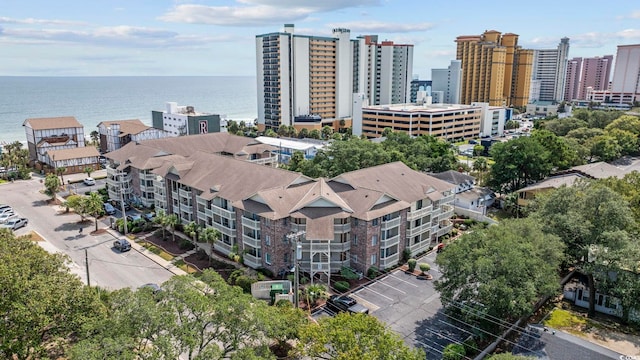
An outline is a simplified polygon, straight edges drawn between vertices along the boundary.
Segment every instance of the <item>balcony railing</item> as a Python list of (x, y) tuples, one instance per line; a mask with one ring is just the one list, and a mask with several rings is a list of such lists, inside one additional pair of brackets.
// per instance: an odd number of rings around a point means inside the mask
[(214, 249), (226, 255), (229, 255), (232, 251), (232, 246), (225, 243), (221, 241), (217, 241), (215, 242), (214, 243)]
[(247, 253), (243, 255), (244, 264), (250, 267), (255, 268), (259, 268), (262, 266), (261, 257), (257, 257)]
[(334, 224), (334, 233), (347, 233), (347, 232), (351, 231), (351, 224), (349, 223), (345, 224)]
[(432, 227), (430, 220), (429, 222), (423, 224), (416, 227), (412, 227), (407, 229), (406, 236), (410, 238), (414, 237), (423, 233), (431, 228)]
[(330, 246), (329, 242), (317, 243), (313, 243), (313, 245), (309, 242), (302, 242), (302, 248), (303, 252), (309, 252), (313, 250), (315, 252), (329, 252), (330, 250)]
[(253, 238), (244, 234), (243, 234), (242, 238), (243, 242), (243, 244), (256, 248), (260, 248), (261, 246), (261, 241), (258, 239)]
[(306, 224), (299, 224), (291, 223), (291, 232), (295, 232), (294, 233), (306, 230)]
[(191, 198), (191, 191), (189, 190), (182, 189), (178, 189), (178, 193), (180, 197), (189, 198)]
[(234, 219), (235, 217), (235, 212), (212, 205), (211, 210), (212, 214), (216, 214), (222, 217), (229, 219)]
[(399, 243), (400, 236), (399, 234), (384, 240), (381, 240), (380, 245), (382, 247), (387, 247), (395, 245)]
[(442, 207), (443, 213), (438, 217), (441, 219), (448, 219), (452, 217), (454, 213), (454, 207), (451, 205), (444, 205), (443, 203)]
[(259, 230), (260, 228), (260, 221), (247, 218), (243, 216), (242, 219), (242, 225), (255, 230)]
[(422, 217), (432, 212), (433, 208), (432, 205), (429, 205), (417, 210), (411, 211), (408, 213), (407, 218), (409, 221), (418, 218)]
[(380, 268), (383, 269), (390, 267), (391, 267), (397, 264), (399, 260), (399, 253), (396, 253), (385, 258), (381, 258), (380, 261)]
[(397, 227), (400, 225), (401, 217), (397, 216), (399, 217), (385, 221), (384, 220), (381, 224), (381, 230), (385, 230)]

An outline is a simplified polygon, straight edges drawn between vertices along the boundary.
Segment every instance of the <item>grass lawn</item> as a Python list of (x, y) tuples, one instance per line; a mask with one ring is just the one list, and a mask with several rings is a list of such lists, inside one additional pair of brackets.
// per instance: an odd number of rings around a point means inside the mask
[(587, 319), (581, 316), (577, 316), (569, 311), (561, 309), (554, 309), (551, 314), (549, 318), (543, 323), (547, 326), (558, 329), (564, 330), (571, 333), (580, 335), (583, 332), (584, 328), (587, 324)]
[(26, 237), (33, 241), (44, 241), (44, 239), (41, 235), (34, 231), (30, 231), (30, 232), (24, 235)]
[(147, 242), (141, 242), (141, 245), (153, 253), (159, 256), (165, 260), (170, 261), (175, 257), (159, 248), (154, 245)]
[(194, 267), (189, 265), (182, 259), (175, 262), (174, 261), (174, 265), (178, 266), (179, 268), (188, 273), (191, 274), (197, 273), (199, 271)]

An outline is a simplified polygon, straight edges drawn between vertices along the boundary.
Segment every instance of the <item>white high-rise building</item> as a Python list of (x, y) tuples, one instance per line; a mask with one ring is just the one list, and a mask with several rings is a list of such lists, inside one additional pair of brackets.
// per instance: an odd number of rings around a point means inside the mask
[(632, 103), (640, 100), (640, 44), (632, 45), (619, 45), (617, 50), (613, 78), (611, 85), (611, 97), (610, 102), (617, 103)]
[(283, 32), (256, 35), (256, 59), (258, 114), (258, 126), (260, 130), (277, 128), (281, 125), (295, 126), (301, 128), (314, 128), (328, 121), (352, 117), (352, 102), (354, 93), (364, 93), (371, 103), (396, 103), (407, 102), (409, 98), (413, 56), (413, 45), (395, 45), (391, 42), (385, 41), (378, 43), (377, 36), (370, 35), (351, 40), (349, 30), (341, 28), (334, 29), (331, 37), (303, 35), (294, 34), (294, 25), (286, 24)]
[(532, 80), (539, 81), (539, 94), (531, 94), (530, 100), (537, 101), (543, 101), (560, 102), (564, 99), (565, 81), (567, 72), (567, 68), (569, 47), (569, 38), (563, 37), (560, 42), (557, 49), (548, 49), (534, 50), (534, 59), (532, 75)]
[(447, 69), (432, 69), (432, 92), (442, 92), (443, 96), (439, 102), (450, 104), (459, 104), (460, 102), (462, 79), (461, 60), (452, 60)]

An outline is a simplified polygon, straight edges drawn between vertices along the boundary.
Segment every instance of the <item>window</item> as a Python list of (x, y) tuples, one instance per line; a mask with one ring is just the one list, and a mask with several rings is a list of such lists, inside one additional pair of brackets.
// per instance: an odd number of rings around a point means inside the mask
[(377, 254), (372, 254), (371, 257), (371, 264), (372, 266), (376, 264), (377, 262)]
[(378, 224), (379, 219), (377, 218), (375, 219), (373, 219), (372, 222), (372, 226), (377, 226)]
[(265, 238), (265, 244), (266, 246), (270, 246), (271, 245), (270, 236), (271, 235), (266, 235)]
[(372, 239), (371, 237), (372, 242), (372, 246), (376, 246), (378, 243), (378, 236), (376, 235), (372, 235)]
[(352, 243), (352, 245), (357, 246), (357, 234), (353, 234)]
[(269, 253), (265, 253), (265, 263), (269, 265), (271, 265), (271, 258)]

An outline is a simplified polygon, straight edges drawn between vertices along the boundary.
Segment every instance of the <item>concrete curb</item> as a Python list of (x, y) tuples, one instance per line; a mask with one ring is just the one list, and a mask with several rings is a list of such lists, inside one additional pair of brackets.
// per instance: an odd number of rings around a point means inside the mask
[[(175, 275), (187, 275), (187, 272), (184, 271), (170, 262), (151, 252), (139, 244), (134, 240), (130, 240), (131, 246), (134, 250), (156, 263), (167, 270), (171, 272)], [(114, 229), (106, 228), (107, 232), (115, 239), (121, 238), (125, 236), (123, 236), (113, 230)]]

